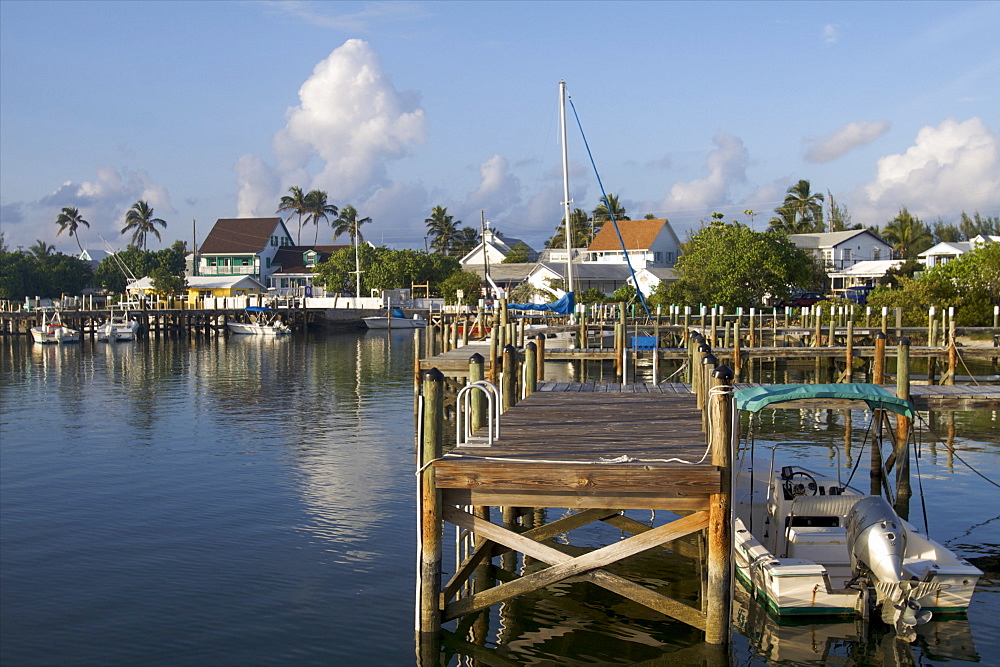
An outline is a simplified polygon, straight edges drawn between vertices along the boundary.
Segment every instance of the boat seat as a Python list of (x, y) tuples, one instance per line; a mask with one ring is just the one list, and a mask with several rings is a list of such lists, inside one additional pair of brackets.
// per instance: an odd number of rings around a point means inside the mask
[(821, 516), (846, 516), (857, 502), (865, 496), (842, 495), (832, 496), (820, 496), (798, 496), (792, 501), (791, 514), (796, 515)]
[(847, 533), (845, 527), (812, 527), (797, 526), (788, 528), (788, 553), (790, 557), (805, 558), (831, 565), (841, 565), (850, 563), (850, 555), (847, 548)]

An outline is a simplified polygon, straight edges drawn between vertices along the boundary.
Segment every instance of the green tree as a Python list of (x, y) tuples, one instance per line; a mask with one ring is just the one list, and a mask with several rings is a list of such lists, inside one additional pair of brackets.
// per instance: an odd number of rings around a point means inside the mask
[(770, 227), (780, 229), (790, 234), (820, 232), (824, 231), (823, 212), (822, 204), (824, 199), (824, 194), (810, 192), (810, 181), (801, 178), (795, 185), (789, 187), (783, 205), (774, 210), (778, 215), (770, 220)]
[(990, 216), (982, 217), (978, 211), (971, 217), (963, 211), (961, 215), (961, 220), (959, 224), (964, 237), (962, 240), (968, 240), (979, 235), (989, 236), (994, 235), (1000, 235), (1000, 216)]
[(184, 274), (178, 275), (170, 271), (168, 267), (161, 265), (151, 271), (149, 276), (153, 293), (162, 298), (166, 298), (176, 296), (182, 294), (187, 290), (188, 284)]
[(759, 233), (740, 223), (728, 224), (718, 221), (703, 227), (688, 238), (675, 268), (682, 278), (668, 287), (666, 294), (669, 303), (693, 305), (704, 304), (717, 304), (730, 307), (759, 305), (769, 298), (786, 299), (790, 285), (812, 287), (821, 284), (824, 276), (822, 270), (807, 252), (795, 247), (784, 232), (773, 229)]
[(904, 326), (920, 326), (926, 323), (927, 312), (931, 305), (939, 309), (954, 307), (956, 324), (960, 326), (987, 326), (992, 324), (993, 308), (1000, 305), (1000, 244), (990, 243), (979, 247), (953, 260), (925, 271), (918, 277), (899, 276), (896, 287), (887, 285), (874, 290), (869, 296), (868, 303), (874, 308), (902, 308)]
[(52, 251), (52, 247), (40, 242), (43, 247), (34, 247), (35, 252), (10, 252), (0, 249), (0, 298), (14, 300), (37, 296), (54, 298), (65, 294), (78, 295), (92, 282), (92, 270), (88, 263), (75, 257)]
[(352, 206), (344, 206), (339, 212), (337, 217), (333, 223), (334, 240), (345, 234), (349, 235), (353, 244), (361, 244), (364, 240), (362, 230), (363, 225), (371, 223), (372, 219), (368, 217), (359, 218), (357, 210)]
[(79, 225), (89, 227), (89, 222), (85, 220), (79, 210), (74, 207), (64, 207), (61, 212), (57, 217), (56, 222), (59, 226), (59, 230), (56, 235), (66, 231), (68, 236), (76, 238), (81, 254), (84, 252), (78, 234)]
[(592, 231), (591, 238), (597, 234), (603, 226), (603, 224), (611, 219), (612, 213), (615, 220), (630, 220), (625, 207), (620, 204), (618, 196), (608, 193), (606, 200), (602, 199), (592, 212), (593, 227)]
[(298, 217), (298, 228), (297, 232), (296, 245), (301, 245), (301, 233), (303, 218), (307, 213), (307, 205), (306, 196), (300, 187), (296, 186), (289, 187), (289, 195), (282, 196), (279, 202), (279, 206), (276, 211), (278, 213), (286, 212), (290, 214), (296, 214)]
[(916, 258), (920, 253), (930, 248), (933, 242), (933, 236), (930, 228), (919, 219), (911, 214), (904, 205), (893, 220), (888, 223), (882, 231), (881, 236), (892, 245), (897, 257), (905, 259)]
[(482, 294), (482, 280), (477, 273), (461, 270), (453, 273), (440, 283), (440, 290), (447, 303), (458, 303), (457, 293), (460, 289), (463, 293), (462, 304), (472, 305), (477, 303)]
[(338, 209), (335, 205), (328, 203), (328, 196), (327, 192), (319, 190), (312, 190), (304, 197), (304, 210), (308, 215), (307, 220), (311, 220), (315, 224), (314, 245), (318, 244), (318, 228), (321, 220), (325, 222), (329, 220), (329, 216), (338, 216)]
[[(593, 237), (591, 231), (591, 221), (584, 210), (576, 207), (570, 214), (571, 228), (573, 231), (572, 242), (573, 248), (584, 248), (589, 247)], [(544, 247), (549, 248), (564, 249), (566, 245), (565, 240), (565, 218), (562, 218), (555, 233), (546, 243)]]
[(28, 251), (37, 259), (44, 259), (51, 256), (55, 253), (55, 247), (46, 243), (46, 242), (40, 239), (37, 239), (35, 244), (28, 247)]
[(597, 288), (589, 288), (577, 294), (575, 298), (577, 303), (587, 305), (597, 303), (603, 303), (608, 301), (608, 297)]
[(424, 220), (428, 234), (431, 238), (430, 247), (437, 252), (447, 255), (453, 255), (452, 249), (457, 239), (459, 221), (454, 220), (453, 216), (447, 214), (447, 207), (434, 206), (430, 216)]
[[(429, 254), (409, 249), (392, 250), (382, 246), (374, 248), (363, 244), (358, 248), (361, 261), (366, 266), (365, 283), (369, 288), (377, 290), (407, 288), (414, 284), (430, 284), (432, 294), (440, 294), (440, 285), (449, 275), (462, 269), (457, 259), (439, 254)], [(329, 259), (314, 268), (314, 283), (326, 286), (329, 291), (348, 293), (353, 285), (353, 273), (355, 269), (355, 257), (353, 249), (344, 249), (331, 255)]]
[(829, 230), (830, 232), (845, 231), (852, 229), (859, 229), (861, 226), (853, 226), (851, 216), (845, 206), (837, 203), (833, 195), (828, 190), (828, 213), (827, 217)]
[(933, 224), (933, 239), (939, 243), (944, 242), (961, 242), (965, 239), (961, 230), (953, 224), (947, 223), (940, 219)]
[(632, 303), (636, 298), (637, 294), (636, 288), (629, 284), (625, 284), (616, 289), (611, 296), (611, 301), (616, 302)]
[(476, 248), (480, 241), (480, 234), (475, 228), (467, 226), (460, 229), (456, 234), (453, 249), (454, 256), (458, 257), (462, 257)]
[(530, 252), (530, 248), (523, 241), (519, 241), (504, 258), (501, 263), (525, 263), (529, 262)]
[(125, 225), (122, 230), (122, 235), (132, 231), (131, 245), (141, 250), (146, 250), (146, 237), (152, 233), (158, 240), (162, 240), (161, 234), (155, 227), (160, 226), (166, 229), (166, 222), (159, 218), (154, 217), (154, 211), (147, 201), (139, 200), (130, 208), (125, 217)]

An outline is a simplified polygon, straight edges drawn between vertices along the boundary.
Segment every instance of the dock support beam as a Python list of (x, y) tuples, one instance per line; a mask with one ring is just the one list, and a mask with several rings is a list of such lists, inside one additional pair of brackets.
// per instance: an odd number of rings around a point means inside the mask
[(728, 366), (719, 366), (712, 375), (712, 386), (708, 402), (711, 427), (709, 436), (711, 445), (712, 463), (720, 469), (721, 475), (720, 492), (710, 496), (710, 509), (708, 529), (707, 608), (705, 640), (708, 644), (728, 644), (731, 619), (731, 549), (732, 531), (730, 515), (730, 497), (733, 432), (732, 428), (733, 414), (733, 372)]
[(440, 664), (440, 635), (441, 619), (440, 600), (442, 545), (442, 525), (440, 492), (436, 489), (434, 469), (430, 462), (440, 457), (443, 449), (444, 407), (444, 376), (436, 369), (431, 369), (423, 374), (423, 392), (422, 437), (419, 443), (418, 463), (423, 470), (419, 477), (418, 540), (418, 565), (419, 569), (417, 602), (418, 606), (417, 633), (417, 664), (426, 667)]

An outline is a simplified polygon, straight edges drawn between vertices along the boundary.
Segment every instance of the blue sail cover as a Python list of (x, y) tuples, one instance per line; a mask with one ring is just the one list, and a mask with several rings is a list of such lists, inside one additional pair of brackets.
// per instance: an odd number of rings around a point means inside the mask
[(534, 304), (530, 303), (524, 304), (508, 304), (508, 310), (545, 311), (563, 315), (572, 315), (574, 312), (574, 293), (568, 292), (561, 298), (554, 302), (543, 304)]

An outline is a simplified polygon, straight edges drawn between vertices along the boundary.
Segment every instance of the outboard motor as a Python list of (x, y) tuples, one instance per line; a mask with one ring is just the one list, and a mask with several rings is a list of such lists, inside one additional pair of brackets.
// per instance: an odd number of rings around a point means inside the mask
[(891, 506), (882, 497), (870, 496), (858, 501), (851, 510), (847, 519), (847, 535), (853, 570), (858, 571), (858, 561), (880, 582), (898, 582), (904, 579), (902, 563), (906, 542), (906, 534)]
[(906, 544), (906, 531), (892, 507), (882, 497), (870, 496), (857, 501), (847, 517), (847, 534), (851, 557), (852, 568), (856, 574), (863, 571), (870, 573), (877, 592), (877, 599), (882, 609), (882, 621), (895, 627), (898, 637), (911, 642), (915, 637), (914, 626), (929, 621), (933, 613), (927, 610), (922, 610), (918, 600), (934, 590), (935, 584), (908, 581), (902, 567)]

